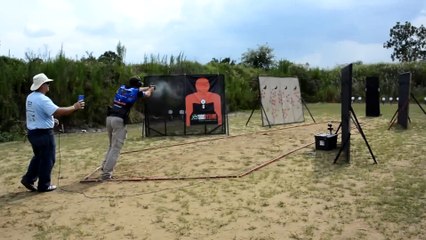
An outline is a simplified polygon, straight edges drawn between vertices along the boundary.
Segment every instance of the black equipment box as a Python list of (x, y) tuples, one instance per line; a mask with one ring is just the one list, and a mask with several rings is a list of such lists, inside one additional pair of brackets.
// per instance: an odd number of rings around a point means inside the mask
[(315, 141), (316, 149), (319, 150), (331, 150), (336, 148), (337, 140), (337, 134), (327, 134), (322, 133), (315, 135)]

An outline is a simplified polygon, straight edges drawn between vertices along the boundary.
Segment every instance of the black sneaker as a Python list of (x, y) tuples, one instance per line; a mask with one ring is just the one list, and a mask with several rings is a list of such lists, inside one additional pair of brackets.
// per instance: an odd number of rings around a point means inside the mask
[(28, 182), (23, 179), (21, 179), (21, 184), (23, 184), (28, 190), (33, 191), (37, 191), (37, 188), (32, 184)]
[(113, 177), (110, 175), (102, 175), (100, 178), (101, 181), (107, 181), (112, 179)]

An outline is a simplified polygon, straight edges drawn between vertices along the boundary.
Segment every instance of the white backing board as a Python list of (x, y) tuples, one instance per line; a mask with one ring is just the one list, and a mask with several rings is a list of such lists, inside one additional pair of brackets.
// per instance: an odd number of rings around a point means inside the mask
[(298, 78), (292, 77), (281, 78), (277, 77), (267, 77), (263, 76), (259, 78), (259, 83), (261, 99), (261, 103), (265, 111), (265, 114), (262, 110), (262, 121), (264, 125), (269, 124), (273, 125), (291, 123), (300, 122), (304, 122), (304, 115), (299, 82)]

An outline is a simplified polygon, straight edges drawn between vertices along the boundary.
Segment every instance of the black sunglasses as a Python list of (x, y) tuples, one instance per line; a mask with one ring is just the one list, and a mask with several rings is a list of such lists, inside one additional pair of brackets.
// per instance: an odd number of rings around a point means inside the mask
[(43, 84), (50, 85), (50, 82), (46, 82)]

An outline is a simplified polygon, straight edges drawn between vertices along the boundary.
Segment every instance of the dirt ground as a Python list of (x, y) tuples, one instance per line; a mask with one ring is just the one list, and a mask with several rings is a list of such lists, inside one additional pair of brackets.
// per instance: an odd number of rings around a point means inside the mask
[[(67, 134), (57, 135), (57, 161), (52, 176), (59, 189), (48, 193), (29, 193), (19, 182), (31, 156), (31, 147), (27, 141), (0, 144), (1, 161), (0, 220), (0, 239), (377, 239), (426, 239), (425, 182), (425, 124), (413, 125), (410, 134), (404, 132), (405, 150), (394, 147), (401, 143), (393, 137), (399, 130), (385, 130), (388, 119), (361, 119), (363, 128), (368, 131), (369, 140), (379, 162), (375, 165), (358, 131), (353, 131), (352, 163), (348, 164), (341, 160), (332, 164), (338, 150), (322, 151), (315, 149), (314, 135), (326, 131), (328, 118), (318, 118), (315, 125), (309, 118), (303, 123), (262, 128), (257, 120), (245, 126), (248, 113), (230, 115), (231, 135), (176, 137), (140, 138), (140, 126), (129, 126), (128, 137), (114, 173), (115, 181), (99, 182), (80, 182), (87, 176), (89, 180), (99, 177), (98, 167), (106, 151), (107, 140), (104, 132)], [(403, 178), (407, 170), (413, 173), (410, 179)], [(398, 186), (400, 178), (407, 180), (406, 185)], [(407, 184), (411, 190), (407, 193), (398, 191), (407, 190)], [(406, 156), (417, 158), (414, 162)], [(418, 145), (415, 141), (421, 141), (424, 145)], [(404, 199), (397, 198), (402, 194)]]

